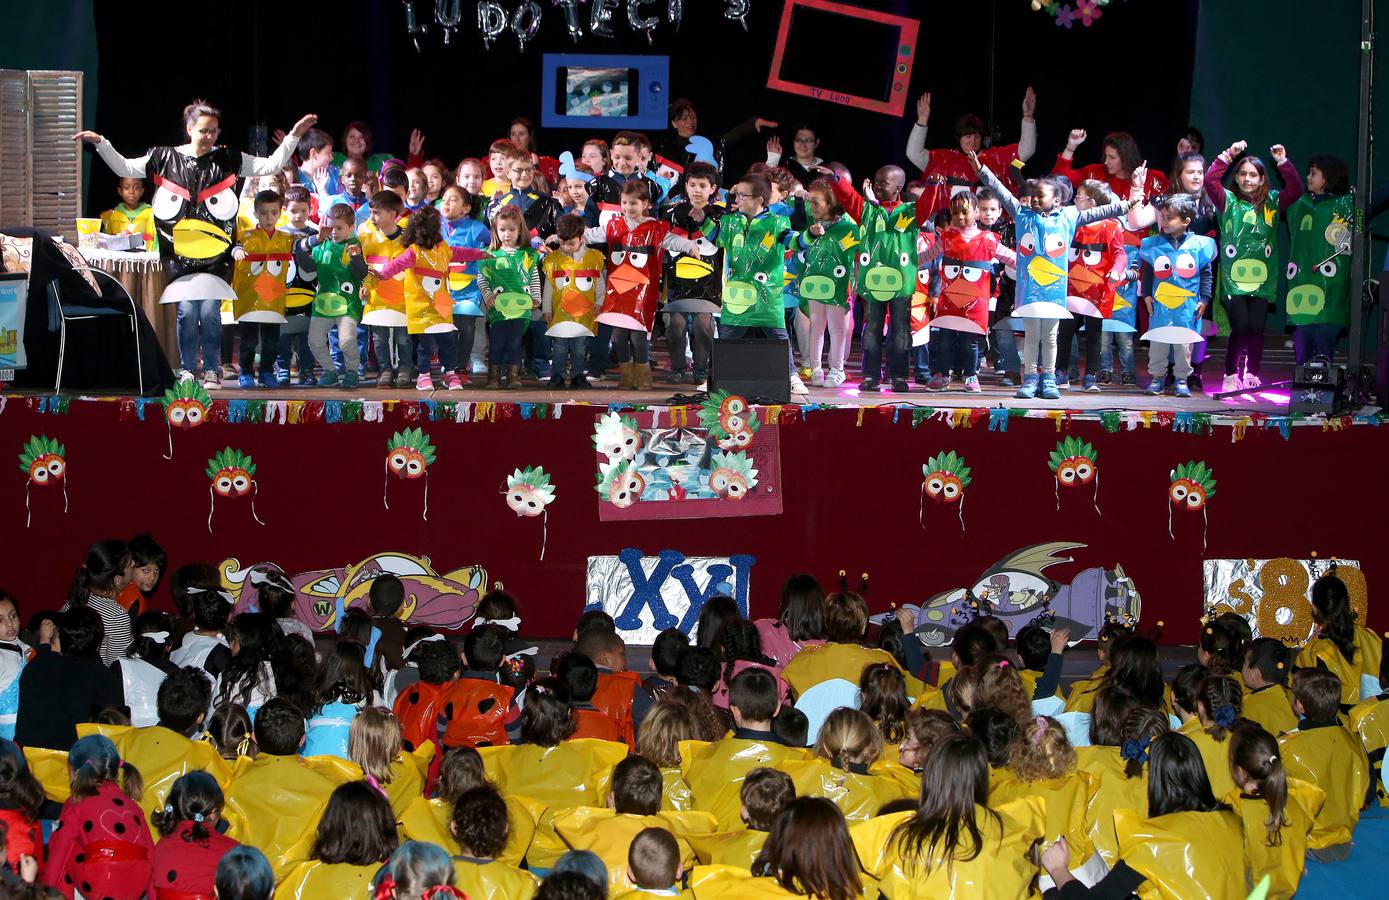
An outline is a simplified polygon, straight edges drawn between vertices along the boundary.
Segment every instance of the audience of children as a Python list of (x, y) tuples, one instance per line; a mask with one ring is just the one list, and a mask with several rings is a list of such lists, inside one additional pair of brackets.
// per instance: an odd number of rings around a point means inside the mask
[[(672, 383), (705, 384), (711, 367), (712, 340), (756, 333), (788, 343), (791, 388), (843, 385), (850, 341), (862, 337), (861, 390), (881, 389), (884, 347), (892, 390), (909, 391), (909, 354), (921, 382), (943, 391), (955, 373), (974, 392), (986, 353), (1008, 384), (1022, 377), (1021, 396), (1051, 398), (1070, 382), (1070, 347), (1082, 327), (1086, 344), (1078, 389), (1093, 391), (1113, 381), (1109, 347), (1118, 345), (1123, 385), (1132, 385), (1134, 334), (1149, 333), (1151, 382), (1174, 375), (1178, 397), (1198, 388), (1212, 299), (1219, 297), (1230, 325), (1223, 390), (1257, 388), (1267, 307), (1277, 299), (1278, 233), (1285, 219), (1292, 241), (1286, 302), (1299, 362), (1331, 354), (1348, 322), (1351, 200), (1347, 164), (1331, 155), (1310, 157), (1304, 182), (1281, 144), (1269, 148), (1283, 187), (1272, 190), (1264, 162), (1237, 140), (1207, 166), (1199, 151), (1183, 151), (1171, 179), (1147, 168), (1132, 135), (1116, 130), (1103, 140), (1103, 162), (1078, 166), (1073, 159), (1088, 134), (1073, 129), (1050, 174), (1022, 177), (1036, 150), (1035, 95), (1028, 89), (1019, 144), (985, 147), (982, 119), (968, 114), (956, 121), (957, 148), (925, 150), (930, 94), (921, 97), (906, 157), (926, 171), (924, 184), (889, 162), (878, 169), (861, 196), (845, 167), (818, 156), (821, 138), (808, 122), (778, 134), (770, 121), (767, 160), (742, 173), (693, 156), (683, 136), (653, 151), (651, 138), (631, 130), (585, 141), (571, 170), (534, 151), (536, 133), (520, 118), (483, 160), (465, 157), (455, 169), (424, 155), (422, 134), (413, 133), (408, 163), (376, 152), (365, 122), (349, 123), (337, 154), (332, 136), (313, 127), (275, 154), (288, 165), (248, 184), (250, 210), (237, 231), (232, 328), (203, 317), (203, 341), (230, 354), (233, 332), (240, 344), (239, 386), (286, 387), (297, 369), (299, 384), (352, 387), (370, 369), (378, 386), (436, 388), (428, 373), (438, 360), (445, 389), (466, 388), (475, 359), (486, 357), (487, 387), (519, 386), (524, 376), (554, 389), (587, 389), (617, 356), (623, 389), (650, 390), (651, 339), (666, 337)], [(103, 214), (103, 231), (157, 243), (145, 182), (108, 152), (119, 171), (119, 205)], [(421, 263), (392, 270), (401, 280), (370, 278), (352, 261), (361, 256), (378, 272), (403, 250), (402, 229), (428, 209), (441, 215), (415, 244)], [(917, 284), (929, 285), (934, 354), (912, 354), (910, 302)], [(443, 243), (512, 260), (508, 266), (430, 256)], [(669, 106), (675, 135), (690, 132), (693, 105), (681, 99)], [(962, 203), (954, 228), (965, 236), (936, 236), (933, 217)], [(330, 245), (319, 258), (306, 257), (314, 226)], [(492, 234), (503, 212), (516, 227), (504, 241)], [(1115, 196), (1139, 203), (1122, 224)], [(575, 215), (587, 229), (588, 247), (574, 223), (559, 227), (564, 214)], [(791, 255), (783, 305), (783, 249)], [(1019, 359), (1014, 329), (1028, 331)], [(795, 149), (781, 166), (783, 138)]]
[[(709, 600), (692, 645), (681, 631), (662, 632), (653, 648), (651, 678), (627, 670), (627, 648), (606, 613), (584, 613), (572, 649), (548, 662), (552, 676), (504, 684), (504, 660), (521, 624), (516, 599), (498, 590), (463, 642), (400, 622), (400, 583), (384, 575), (364, 610), (349, 609), (339, 635), (314, 635), (319, 651), (267, 611), (228, 617), (230, 602), (192, 565), (171, 579), (192, 625), (176, 645), (163, 612), (140, 613), (130, 654), (101, 665), (102, 615), (83, 603), (58, 614), (56, 649), (39, 634), (20, 642), (18, 600), (0, 593), (0, 643), (14, 643), (18, 745), (0, 741), (0, 809), (8, 884), (37, 879), (65, 896), (210, 895), (253, 898), (320, 896), (636, 896), (710, 892), (714, 884), (742, 884), (749, 895), (829, 898), (1023, 895), (1116, 897), (1153, 888), (1163, 897), (1240, 896), (1266, 875), (1271, 898), (1295, 895), (1307, 858), (1346, 859), (1384, 744), (1378, 723), (1381, 644), (1357, 621), (1344, 584), (1332, 574), (1314, 585), (1319, 636), (1298, 654), (1226, 615), (1204, 622), (1195, 663), (1178, 670), (1167, 695), (1155, 642), (1120, 624), (1103, 629), (1100, 673), (1071, 692), (1089, 716), (1089, 733), (1072, 729), (1056, 693), (1066, 634), (1044, 617), (1019, 634), (1013, 657), (1001, 622), (985, 615), (957, 632), (949, 664), (932, 665), (910, 632), (892, 640), (939, 688), (919, 682), (891, 653), (865, 646), (866, 601), (845, 589), (827, 596), (809, 575), (788, 579), (778, 620), (750, 623), (726, 597)], [(825, 679), (853, 676), (858, 698), (816, 720), (814, 735), (794, 702)], [(120, 674), (133, 661), (160, 672), (144, 724), (132, 721), (149, 699)], [(402, 683), (394, 714), (383, 705), (390, 676)], [(713, 703), (726, 684), (727, 721)], [(59, 820), (44, 848), (44, 818)], [(1337, 669), (1356, 682), (1347, 694)]]

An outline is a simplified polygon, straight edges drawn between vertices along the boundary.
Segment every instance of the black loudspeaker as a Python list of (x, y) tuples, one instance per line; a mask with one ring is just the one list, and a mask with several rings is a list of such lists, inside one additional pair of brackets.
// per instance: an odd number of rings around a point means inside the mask
[(784, 340), (772, 339), (716, 339), (713, 343), (710, 388), (743, 396), (751, 402), (767, 404), (787, 404), (790, 398), (788, 343)]

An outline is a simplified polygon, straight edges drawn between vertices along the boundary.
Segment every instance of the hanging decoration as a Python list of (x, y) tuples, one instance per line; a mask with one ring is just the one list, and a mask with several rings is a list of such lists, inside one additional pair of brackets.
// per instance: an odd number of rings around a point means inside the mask
[[(458, 27), (462, 19), (462, 0), (435, 0), (435, 19), (443, 33), (443, 42), (446, 47), (450, 44), (452, 34)], [(407, 9), (407, 19), (413, 18), (413, 13)]]
[(611, 463), (634, 460), (643, 443), (641, 431), (635, 418), (611, 412), (601, 417), (596, 423), (592, 442), (596, 450), (606, 456)]
[(749, 12), (750, 0), (725, 0), (727, 7), (724, 12), (724, 17), (729, 20), (738, 22), (746, 33), (748, 29), (746, 18)]
[(667, 17), (673, 31), (678, 32), (683, 19), (683, 12), (684, 0), (667, 0)]
[(626, 0), (626, 10), (629, 27), (635, 32), (639, 31), (643, 33), (649, 46), (653, 43), (653, 33), (659, 22), (659, 15), (643, 17), (641, 13), (641, 7), (644, 2), (653, 2), (653, 0)]
[(527, 466), (524, 471), (518, 468), (508, 477), (506, 488), (503, 492), (506, 496), (507, 506), (519, 516), (532, 517), (541, 516), (543, 520), (542, 545), (539, 559), (544, 559), (548, 533), (548, 505), (555, 500), (555, 488), (550, 477), (542, 467)]
[(33, 486), (46, 487), (61, 483), (64, 500), (64, 515), (68, 510), (65, 447), (56, 440), (45, 435), (32, 435), (23, 446), (19, 458), (20, 467), (27, 477), (25, 492), (26, 528), (30, 527), (31, 519), (29, 492)]
[(418, 22), (412, 0), (404, 0), (406, 26), (406, 34), (410, 38), (417, 53), (422, 53), (420, 38), (427, 34), (428, 26)]
[(1192, 460), (1179, 465), (1170, 472), (1168, 517), (1169, 537), (1175, 538), (1172, 528), (1172, 506), (1191, 512), (1201, 511), (1203, 519), (1203, 552), (1206, 547), (1206, 534), (1208, 523), (1207, 504), (1216, 493), (1216, 481), (1211, 470), (1204, 461)]
[(507, 16), (503, 7), (495, 0), (481, 0), (478, 5), (477, 12), (478, 30), (486, 49), (490, 49), (497, 36), (501, 34), (507, 26)]
[(645, 481), (630, 459), (619, 459), (606, 463), (599, 463), (596, 491), (615, 507), (620, 508), (630, 507), (640, 499), (645, 486)]
[(1031, 9), (1036, 12), (1044, 11), (1053, 17), (1057, 27), (1072, 28), (1077, 21), (1084, 27), (1091, 27), (1102, 15), (1101, 9), (1109, 4), (1112, 0), (1076, 0), (1073, 7), (1070, 3), (1063, 3), (1058, 0), (1031, 0), (1030, 5)]
[(699, 410), (700, 420), (709, 437), (720, 449), (727, 450), (747, 449), (760, 425), (744, 397), (721, 390), (716, 390), (708, 395)]
[(201, 426), (206, 422), (212, 402), (211, 397), (201, 385), (191, 379), (178, 382), (164, 394), (161, 402), (164, 408), (166, 425), (168, 432), (168, 451), (164, 458), (173, 459), (172, 433), (173, 429), (188, 430)]
[(958, 503), (958, 515), (962, 533), (965, 529), (963, 514), (965, 488), (971, 483), (971, 471), (962, 457), (952, 450), (932, 456), (922, 468), (923, 476), (919, 514), (919, 524), (924, 528), (924, 503), (928, 496), (935, 503), (948, 504)]
[(584, 33), (579, 18), (579, 0), (552, 0), (553, 5), (562, 11), (567, 31), (572, 41), (576, 43), (582, 38)]
[(539, 31), (543, 16), (543, 8), (533, 0), (525, 0), (518, 6), (511, 19), (511, 27), (517, 38), (520, 52), (524, 52), (527, 43), (534, 38)]
[(617, 9), (618, 0), (591, 0), (591, 8), (589, 28), (591, 34), (599, 37), (612, 38), (614, 34), (611, 24), (613, 12)]
[(711, 455), (711, 471), (709, 477), (709, 486), (719, 498), (727, 500), (742, 500), (757, 484), (757, 470), (752, 467), (752, 463), (745, 452), (717, 452)]
[(208, 462), (206, 473), (210, 480), (209, 492), (210, 506), (207, 526), (210, 534), (213, 530), (212, 525), (217, 495), (228, 498), (251, 495), (252, 518), (261, 526), (266, 524), (258, 518), (254, 503), (259, 488), (255, 478), (256, 466), (250, 455), (230, 447), (225, 447), (214, 455)]
[[(396, 432), (388, 442), (385, 464), (386, 475), (394, 474), (397, 478), (409, 480), (424, 479), (424, 489), (422, 519), (428, 521), (428, 469), (436, 459), (435, 449), (428, 435), (419, 428), (407, 428), (402, 432)], [(383, 506), (389, 510), (388, 495), (389, 477), (383, 477)]]
[(1074, 488), (1093, 482), (1093, 504), (1097, 514), (1102, 514), (1098, 505), (1099, 473), (1096, 452), (1091, 444), (1073, 436), (1066, 436), (1049, 455), (1048, 465), (1055, 477), (1054, 492), (1056, 499), (1056, 509), (1060, 509), (1060, 486)]

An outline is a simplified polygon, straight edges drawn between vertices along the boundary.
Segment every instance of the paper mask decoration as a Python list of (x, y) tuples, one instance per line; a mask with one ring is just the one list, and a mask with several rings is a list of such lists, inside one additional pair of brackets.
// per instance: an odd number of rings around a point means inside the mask
[(645, 486), (645, 480), (628, 459), (618, 459), (608, 463), (599, 463), (596, 491), (617, 508), (627, 508), (639, 501)]
[(548, 511), (546, 507), (555, 500), (555, 488), (543, 467), (533, 467), (527, 466), (525, 470), (517, 469), (508, 477), (505, 493), (507, 505), (519, 517), (543, 516), (543, 532), (540, 559), (543, 561), (548, 532)]
[(962, 532), (965, 528), (963, 513), (965, 488), (971, 483), (971, 469), (965, 465), (964, 459), (953, 451), (942, 452), (930, 458), (922, 468), (923, 474), (919, 522), (924, 529), (924, 503), (928, 497), (934, 502), (944, 504), (958, 503), (958, 514)]
[(30, 526), (31, 516), (29, 493), (32, 486), (47, 487), (61, 483), (64, 500), (64, 514), (68, 512), (65, 447), (56, 440), (47, 436), (34, 435), (23, 445), (19, 458), (20, 467), (27, 477), (25, 492), (26, 528)]
[(634, 459), (642, 444), (642, 437), (636, 420), (630, 416), (623, 416), (611, 411), (597, 421), (592, 443), (597, 451), (607, 456), (610, 462)]
[[(393, 474), (399, 479), (424, 479), (424, 491), (422, 517), (427, 522), (428, 504), (428, 468), (436, 459), (435, 449), (429, 437), (419, 428), (408, 428), (401, 432), (396, 432), (388, 442), (385, 468), (387, 475)], [(389, 477), (384, 477), (383, 482), (383, 506), (389, 510), (388, 495)]]
[(161, 402), (164, 407), (166, 424), (168, 432), (168, 452), (164, 458), (169, 460), (173, 458), (172, 429), (188, 430), (198, 427), (205, 423), (212, 403), (211, 397), (201, 385), (191, 379), (178, 382), (164, 394)]
[(955, 631), (973, 617), (972, 608), (978, 607), (1004, 622), (1012, 636), (1044, 610), (1055, 615), (1054, 627), (1070, 628), (1072, 641), (1095, 639), (1106, 620), (1115, 617), (1137, 622), (1142, 604), (1133, 582), (1118, 564), (1112, 569), (1088, 568), (1077, 574), (1068, 586), (1044, 576), (1045, 568), (1074, 561), (1066, 552), (1087, 547), (1081, 543), (1057, 542), (1026, 546), (998, 562), (981, 575), (972, 586), (936, 594), (919, 607), (905, 605), (916, 613), (916, 633), (928, 647), (948, 646)]
[(210, 481), (209, 491), (210, 505), (207, 523), (209, 532), (213, 531), (212, 524), (217, 495), (227, 498), (251, 495), (251, 508), (253, 519), (264, 527), (264, 522), (259, 519), (254, 506), (255, 497), (258, 493), (258, 485), (255, 479), (256, 467), (250, 455), (226, 446), (209, 460), (206, 471)]
[(1209, 559), (1203, 561), (1205, 610), (1211, 617), (1232, 612), (1248, 621), (1255, 637), (1277, 638), (1290, 646), (1302, 646), (1316, 636), (1310, 586), (1323, 574), (1335, 574), (1345, 584), (1357, 622), (1367, 621), (1368, 591), (1364, 572), (1358, 561), (1338, 559), (1329, 564), (1327, 560), (1279, 558), (1270, 560), (1254, 559)]
[(1097, 461), (1097, 454), (1092, 445), (1073, 436), (1067, 436), (1049, 455), (1048, 465), (1055, 476), (1054, 492), (1058, 512), (1060, 508), (1059, 486), (1073, 488), (1094, 482), (1093, 495), (1093, 503), (1097, 513), (1101, 514), (1098, 505), (1098, 495), (1099, 479)]
[[(295, 590), (293, 615), (315, 631), (334, 631), (338, 608), (370, 610), (369, 594), (372, 581), (381, 574), (393, 574), (403, 581), (405, 600), (395, 617), (408, 624), (456, 630), (472, 618), (475, 608), (488, 584), (487, 571), (479, 565), (462, 566), (446, 572), (436, 571), (430, 559), (397, 552), (382, 552), (345, 567), (311, 570), (286, 576)], [(238, 558), (229, 558), (219, 565), (221, 585), (234, 597), (233, 615), (261, 608), (257, 584), (251, 575), (266, 570), (285, 571), (269, 562), (241, 568)]]
[(745, 452), (717, 452), (712, 455), (709, 482), (710, 487), (719, 498), (727, 500), (742, 500), (757, 484), (757, 470), (753, 468)]
[(752, 413), (745, 398), (718, 389), (709, 394), (701, 406), (699, 413), (701, 424), (707, 431), (710, 439), (722, 450), (735, 450), (744, 449), (751, 444), (753, 436), (761, 425)]
[(567, 180), (576, 180), (586, 183), (593, 181), (595, 177), (592, 173), (577, 168), (575, 159), (571, 151), (564, 151), (559, 155), (560, 165), (560, 176)]
[(1193, 460), (1178, 465), (1170, 474), (1168, 517), (1169, 521), (1169, 536), (1175, 539), (1172, 529), (1172, 507), (1177, 507), (1192, 512), (1200, 511), (1203, 517), (1203, 551), (1206, 546), (1206, 528), (1208, 524), (1206, 505), (1215, 494), (1216, 484), (1212, 470), (1202, 461)]

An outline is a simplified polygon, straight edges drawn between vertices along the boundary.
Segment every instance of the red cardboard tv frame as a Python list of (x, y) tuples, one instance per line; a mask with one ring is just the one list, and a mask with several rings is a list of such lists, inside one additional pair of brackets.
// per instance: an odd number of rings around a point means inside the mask
[[(771, 89), (896, 116), (904, 114), (909, 81), (914, 60), (919, 21), (887, 13), (860, 8), (826, 0), (785, 0), (767, 86)], [(831, 90), (827, 88), (784, 80), (780, 75), (793, 13), (797, 7), (811, 8), (848, 17), (897, 26), (901, 29), (889, 99), (866, 98)]]

